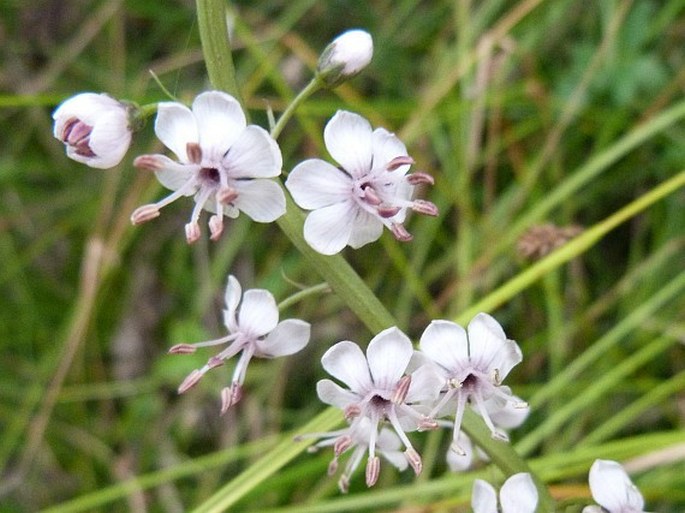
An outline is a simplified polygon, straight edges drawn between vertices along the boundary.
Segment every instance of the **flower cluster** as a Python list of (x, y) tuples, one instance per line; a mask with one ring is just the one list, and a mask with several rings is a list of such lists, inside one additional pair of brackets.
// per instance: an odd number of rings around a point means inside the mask
[(223, 364), (237, 353), (242, 352), (240, 359), (234, 370), (231, 386), (223, 388), (221, 392), (221, 414), (225, 412), (242, 398), (247, 366), (253, 356), (269, 358), (294, 354), (306, 346), (310, 337), (310, 323), (297, 319), (290, 319), (279, 322), (279, 312), (273, 295), (265, 289), (251, 289), (242, 294), (241, 286), (235, 277), (229, 276), (225, 297), (224, 323), (228, 331), (228, 335), (218, 339), (191, 344), (178, 344), (169, 349), (169, 354), (190, 354), (202, 347), (229, 344), (226, 348), (210, 358), (204, 366), (191, 372), (179, 386), (178, 393), (184, 393), (200, 381), (206, 372)]
[(453, 441), (449, 453), (464, 457), (467, 453), (463, 446), (470, 443), (461, 430), (461, 420), (467, 404), (471, 404), (482, 417), (496, 439), (507, 440), (507, 435), (497, 426), (510, 427), (520, 424), (527, 413), (527, 405), (512, 394), (509, 388), (500, 385), (502, 381), (513, 367), (521, 361), (521, 353), (516, 342), (507, 339), (499, 323), (489, 315), (481, 313), (473, 319), (466, 330), (451, 321), (433, 321), (426, 329), (420, 339), (420, 350), (415, 352), (408, 337), (395, 327), (384, 330), (371, 340), (365, 356), (357, 344), (346, 340), (335, 344), (322, 356), (322, 365), (329, 374), (346, 385), (346, 389), (326, 378), (317, 384), (318, 397), (325, 403), (340, 408), (349, 424), (346, 429), (315, 435), (325, 439), (316, 446), (334, 445), (334, 463), (329, 470), (335, 470), (339, 456), (348, 449), (355, 447), (354, 454), (339, 483), (341, 490), (347, 489), (351, 472), (359, 465), (362, 451), (368, 451), (366, 484), (371, 487), (379, 477), (380, 461), (376, 453), (376, 443), (381, 426), (388, 424), (405, 447), (405, 457), (417, 474), (422, 470), (421, 459), (407, 437), (406, 432), (438, 428), (441, 423), (437, 420), (447, 416), (453, 431)]

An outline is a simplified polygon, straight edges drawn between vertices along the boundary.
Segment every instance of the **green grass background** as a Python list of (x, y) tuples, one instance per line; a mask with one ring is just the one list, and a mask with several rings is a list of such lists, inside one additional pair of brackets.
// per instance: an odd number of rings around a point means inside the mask
[[(268, 107), (278, 115), (311, 76), (319, 52), (338, 32), (363, 27), (375, 37), (375, 58), (361, 76), (331, 92), (319, 92), (300, 108), (280, 138), (286, 172), (303, 158), (325, 155), (321, 128), (337, 109), (350, 109), (401, 135), (420, 169), (435, 175), (436, 185), (421, 192), (441, 208), (438, 219), (413, 216), (407, 225), (415, 240), (403, 245), (386, 233), (378, 243), (343, 254), (415, 341), (432, 318), (456, 319), (497, 289), (505, 293), (487, 306), (522, 348), (525, 359), (506, 380), (532, 407), (530, 419), (512, 434), (512, 442), (549, 484), (561, 511), (578, 511), (590, 501), (586, 473), (596, 456), (623, 461), (646, 497), (648, 511), (685, 511), (685, 197), (681, 186), (584, 247), (570, 242), (574, 255), (543, 268), (518, 288), (511, 286), (534, 265), (517, 251), (517, 241), (532, 227), (548, 223), (591, 228), (685, 170), (685, 3), (681, 0), (466, 0), (444, 1), (282, 0), (231, 4), (237, 78), (253, 121), (266, 127)], [(257, 225), (243, 216), (228, 225), (220, 242), (187, 245), (182, 231), (193, 202), (180, 200), (147, 225), (132, 228), (128, 218), (135, 207), (165, 194), (152, 176), (131, 167), (134, 155), (162, 151), (149, 122), (116, 170), (94, 170), (68, 160), (60, 143), (52, 137), (51, 112), (59, 102), (78, 91), (104, 91), (142, 104), (166, 99), (149, 70), (182, 102), (208, 87), (192, 1), (7, 0), (0, 3), (0, 393), (0, 511), (192, 511), (322, 410), (314, 383), (325, 376), (318, 359), (331, 344), (346, 338), (365, 344), (373, 336), (337, 296), (323, 286), (283, 309), (283, 316), (304, 318), (314, 325), (308, 349), (288, 359), (254, 361), (249, 367), (245, 397), (236, 409), (220, 418), (218, 392), (230, 380), (231, 366), (214, 370), (194, 389), (180, 398), (174, 391), (185, 375), (206, 360), (208, 352), (183, 357), (164, 354), (170, 345), (220, 337), (223, 290), (230, 271), (247, 287), (269, 288), (279, 301), (322, 280), (275, 225)], [(233, 511), (371, 511), (467, 512), (473, 476), (500, 479), (495, 469), (481, 464), (474, 473), (451, 474), (444, 463), (447, 435), (413, 435), (426, 466), (419, 479), (384, 465), (378, 485), (366, 491), (361, 473), (353, 480), (349, 496), (341, 496), (325, 469), (331, 453), (302, 454), (268, 479), (251, 482), (237, 494)]]

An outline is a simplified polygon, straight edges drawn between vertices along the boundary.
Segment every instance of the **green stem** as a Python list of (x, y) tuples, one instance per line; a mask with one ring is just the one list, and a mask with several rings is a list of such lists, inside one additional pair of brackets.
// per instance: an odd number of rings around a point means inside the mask
[(321, 81), (316, 77), (314, 77), (285, 110), (271, 131), (271, 134), (274, 139), (278, 138), (286, 124), (292, 116), (301, 103), (322, 87)]
[(228, 37), (228, 30), (226, 18), (226, 0), (196, 0), (198, 26), (207, 70), (211, 84), (217, 89), (230, 93), (242, 104), (242, 100), (236, 79), (231, 49)]

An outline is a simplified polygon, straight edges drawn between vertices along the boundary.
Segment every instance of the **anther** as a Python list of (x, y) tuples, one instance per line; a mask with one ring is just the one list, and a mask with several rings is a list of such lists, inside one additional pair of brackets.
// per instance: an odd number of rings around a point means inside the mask
[(418, 213), (427, 215), (432, 216), (436, 216), (439, 214), (437, 206), (431, 202), (424, 200), (417, 199), (412, 202), (412, 210)]
[(199, 144), (191, 142), (186, 144), (186, 151), (188, 159), (191, 163), (200, 164), (202, 157), (202, 150)]
[(398, 223), (393, 223), (390, 228), (393, 235), (396, 239), (403, 242), (407, 242), (413, 239), (412, 235), (410, 234), (402, 224)]
[(404, 453), (404, 455), (410, 465), (414, 471), (416, 475), (420, 474), (422, 470), (422, 461), (420, 456), (416, 450), (409, 446)]
[(224, 226), (223, 221), (223, 216), (217, 215), (212, 215), (209, 220), (210, 238), (213, 241), (217, 241), (220, 237), (223, 231)]
[(172, 347), (168, 350), (168, 354), (191, 354), (196, 351), (196, 347), (190, 344), (177, 344)]
[(137, 225), (151, 220), (155, 218), (159, 217), (160, 213), (159, 207), (155, 204), (148, 204), (137, 208), (132, 214), (130, 219), (131, 219), (132, 224)]
[(178, 394), (182, 394), (191, 388), (199, 382), (203, 375), (202, 371), (195, 369), (187, 376), (181, 384), (178, 389)]
[(400, 404), (404, 403), (409, 389), (411, 384), (411, 375), (404, 375), (399, 381), (391, 399), (394, 404)]
[(414, 159), (409, 156), (399, 156), (394, 158), (387, 164), (386, 169), (389, 171), (393, 171), (401, 167), (407, 165), (411, 165), (415, 163)]
[(217, 193), (216, 192), (216, 197), (219, 202), (223, 204), (229, 204), (235, 200), (238, 196), (238, 192), (236, 189), (229, 187), (221, 187)]
[(377, 482), (380, 472), (380, 460), (378, 456), (374, 456), (369, 458), (367, 462), (365, 476), (365, 480), (367, 487), (371, 487)]
[(186, 238), (189, 245), (195, 242), (199, 239), (201, 235), (201, 231), (198, 222), (191, 222), (185, 225)]
[(133, 162), (134, 167), (145, 170), (154, 171), (159, 170), (163, 168), (163, 164), (161, 159), (155, 155), (142, 155), (135, 158)]
[(435, 181), (432, 176), (424, 172), (415, 172), (410, 174), (405, 177), (406, 180), (409, 184), (414, 185), (425, 184), (434, 185)]

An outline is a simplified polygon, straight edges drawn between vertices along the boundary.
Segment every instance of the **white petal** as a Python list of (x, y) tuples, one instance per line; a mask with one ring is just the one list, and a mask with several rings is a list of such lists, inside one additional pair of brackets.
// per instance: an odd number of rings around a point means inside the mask
[[(394, 134), (382, 128), (378, 128), (372, 133), (373, 157), (373, 165), (374, 169), (386, 169), (388, 163), (395, 158), (399, 156), (408, 156), (406, 147), (402, 141)], [(390, 173), (404, 176), (411, 166), (406, 165), (398, 168)]]
[(644, 501), (642, 496), (620, 464), (614, 461), (597, 459), (593, 464), (589, 473), (589, 483), (593, 498), (600, 505), (611, 513), (618, 513), (622, 511), (637, 511), (642, 512), (644, 507)]
[(517, 396), (512, 395), (509, 387), (501, 386), (500, 391), (510, 395), (511, 399), (507, 401), (499, 397), (494, 395), (484, 401), (485, 407), (493, 423), (498, 427), (506, 429), (510, 429), (518, 427), (523, 423), (530, 413), (530, 408), (527, 404), (521, 407), (525, 402)]
[(186, 149), (188, 143), (199, 143), (199, 136), (198, 129), (195, 117), (189, 108), (179, 103), (175, 102), (162, 102), (158, 104), (157, 115), (155, 122), (155, 133), (162, 143), (174, 153), (179, 161), (185, 163), (189, 162)]
[(229, 177), (234, 179), (245, 178), (266, 178), (279, 176), (282, 170), (282, 157), (279, 146), (264, 129), (255, 125), (250, 125), (242, 131), (237, 139), (233, 142), (228, 151), (222, 158), (222, 164)]
[(224, 323), (229, 331), (232, 333), (237, 330), (237, 326), (236, 311), (242, 295), (242, 290), (239, 282), (233, 275), (229, 275), (227, 286), (225, 293), (225, 300), (226, 308), (224, 311)]
[(353, 225), (351, 234), (348, 243), (352, 248), (357, 249), (369, 243), (376, 241), (381, 237), (383, 229), (383, 224), (379, 219), (358, 207)]
[[(163, 155), (154, 155), (155, 158), (162, 167), (161, 169), (155, 171), (155, 175), (159, 182), (166, 188), (173, 191), (177, 190), (191, 179), (198, 166), (191, 164), (181, 164)], [(197, 189), (193, 189), (186, 195), (191, 195), (195, 193)]]
[(372, 383), (366, 358), (358, 345), (350, 341), (343, 341), (337, 343), (328, 349), (322, 357), (322, 366), (328, 373), (348, 386), (351, 391), (364, 393), (371, 387)]
[(349, 241), (357, 207), (351, 200), (312, 211), (307, 217), (304, 224), (304, 238), (312, 248), (325, 255), (332, 255), (341, 251)]
[(422, 335), (419, 344), (421, 351), (440, 366), (453, 372), (457, 372), (469, 364), (467, 336), (465, 330), (457, 324), (450, 321), (442, 320), (435, 320), (431, 322)]
[(436, 401), (445, 382), (444, 378), (437, 372), (434, 364), (428, 364), (420, 367), (411, 373), (411, 383), (407, 395), (407, 403), (413, 403), (423, 401), (431, 402)]
[(285, 195), (280, 185), (274, 181), (267, 179), (255, 179), (253, 180), (237, 181), (232, 184), (234, 188), (238, 191), (238, 197), (232, 202), (236, 207), (255, 221), (265, 223), (274, 221), (285, 213), (286, 209)]
[(501, 326), (494, 318), (487, 314), (480, 313), (468, 324), (469, 351), (472, 362), (481, 369), (498, 370), (500, 378), (504, 378), (514, 366), (522, 361), (522, 355), (516, 343), (508, 340)]
[(500, 501), (502, 509), (502, 513), (534, 513), (538, 502), (538, 495), (537, 490), (530, 474), (528, 473), (518, 473), (508, 478), (502, 486), (500, 490)]
[(478, 479), (474, 480), (471, 503), (474, 513), (497, 513), (497, 497), (495, 489), (488, 482)]
[(372, 339), (367, 348), (367, 355), (368, 365), (376, 387), (386, 390), (392, 390), (405, 372), (413, 353), (413, 347), (408, 337), (396, 327), (391, 327), (381, 332)]
[(59, 139), (65, 125), (71, 118), (76, 118), (87, 124), (91, 127), (95, 125), (103, 114), (112, 110), (121, 110), (125, 112), (125, 107), (117, 100), (105, 94), (89, 93), (80, 93), (64, 101), (53, 113), (53, 119), (56, 121), (54, 129), (54, 135)]
[(207, 159), (214, 163), (220, 162), (226, 152), (242, 133), (246, 126), (246, 118), (238, 101), (228, 94), (217, 91), (203, 92), (195, 98), (192, 107), (192, 111), (196, 118), (199, 132), (199, 142), (203, 151), (203, 160)]
[(258, 336), (262, 336), (273, 330), (277, 325), (279, 315), (277, 305), (273, 296), (269, 291), (262, 289), (250, 289), (244, 293), (243, 298), (238, 315), (238, 324), (240, 330)]
[(98, 122), (94, 126), (89, 139), (89, 147), (96, 155), (90, 166), (106, 169), (113, 167), (119, 163), (123, 158), (127, 151), (131, 141), (131, 132), (128, 128), (128, 122), (126, 112), (122, 109), (108, 112), (99, 118)]
[(457, 442), (459, 446), (465, 454), (460, 454), (450, 449), (447, 450), (446, 460), (451, 471), (456, 472), (464, 471), (470, 468), (473, 462), (473, 445), (469, 437), (462, 432), (459, 432)]
[(349, 200), (352, 196), (353, 182), (349, 175), (329, 163), (319, 159), (309, 159), (300, 163), (291, 171), (285, 183), (297, 205), (304, 209), (312, 210)]
[(267, 336), (264, 340), (258, 340), (256, 344), (258, 348), (260, 356), (276, 357), (289, 355), (297, 352), (304, 348), (309, 341), (311, 328), (310, 324), (304, 321), (297, 319), (288, 319), (279, 323)]
[(329, 379), (324, 379), (317, 382), (317, 394), (320, 400), (324, 403), (344, 410), (347, 407), (358, 402), (359, 398), (356, 394), (344, 389)]
[(359, 115), (345, 111), (338, 111), (327, 124), (324, 130), (324, 139), (326, 147), (333, 158), (341, 167), (356, 179), (366, 174), (371, 170), (372, 160), (372, 128), (368, 121)]

